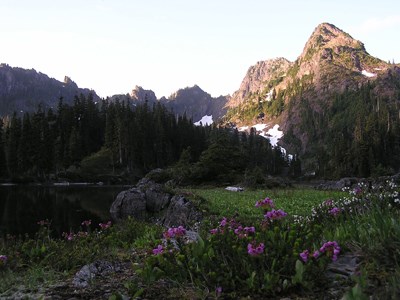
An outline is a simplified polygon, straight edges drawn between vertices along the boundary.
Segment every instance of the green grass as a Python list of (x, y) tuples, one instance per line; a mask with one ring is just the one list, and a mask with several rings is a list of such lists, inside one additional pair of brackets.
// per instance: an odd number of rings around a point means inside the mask
[(256, 220), (260, 220), (260, 210), (254, 206), (257, 201), (268, 197), (273, 200), (277, 208), (282, 209), (290, 215), (309, 215), (311, 211), (312, 207), (316, 206), (327, 199), (337, 199), (345, 195), (345, 193), (336, 191), (321, 191), (308, 188), (279, 189), (269, 190), (248, 190), (241, 192), (234, 192), (228, 191), (222, 188), (210, 188), (205, 189), (189, 189), (185, 191), (201, 197), (207, 201), (206, 208), (209, 214), (224, 217), (229, 217), (238, 214), (241, 219)]

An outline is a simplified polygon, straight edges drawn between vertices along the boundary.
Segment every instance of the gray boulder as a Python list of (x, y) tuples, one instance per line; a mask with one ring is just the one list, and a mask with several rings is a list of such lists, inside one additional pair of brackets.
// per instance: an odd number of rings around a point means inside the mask
[(193, 228), (197, 222), (202, 219), (202, 215), (191, 202), (181, 195), (177, 195), (173, 196), (169, 193), (165, 191), (165, 185), (154, 182), (151, 178), (146, 177), (139, 181), (136, 186), (126, 191), (119, 193), (116, 199), (112, 204), (110, 208), (110, 214), (114, 221), (118, 221), (126, 218), (129, 216), (139, 220), (150, 220), (156, 218), (156, 222), (168, 227), (181, 225), (187, 228)]
[(133, 188), (121, 192), (117, 195), (116, 199), (112, 204), (110, 208), (110, 213), (112, 218), (116, 221), (126, 218), (130, 216), (140, 220), (144, 220), (147, 215), (146, 206), (146, 202), (145, 193), (141, 192), (138, 188)]
[(175, 226), (179, 226), (181, 225), (185, 227), (189, 227), (193, 226), (193, 223), (200, 221), (202, 217), (201, 213), (196, 209), (192, 202), (191, 202), (181, 195), (177, 195), (172, 198), (164, 216), (162, 220), (162, 224), (168, 227)]

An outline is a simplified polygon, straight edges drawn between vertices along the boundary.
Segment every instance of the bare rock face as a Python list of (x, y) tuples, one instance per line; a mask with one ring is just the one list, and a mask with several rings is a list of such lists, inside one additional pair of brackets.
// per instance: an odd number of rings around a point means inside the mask
[(157, 98), (155, 94), (152, 90), (146, 90), (139, 86), (136, 86), (132, 91), (130, 94), (131, 99), (135, 101), (143, 102), (148, 101), (149, 103), (153, 103), (157, 102)]
[(291, 67), (293, 63), (284, 58), (280, 57), (281, 58), (272, 59), (264, 61), (260, 61), (256, 63), (256, 65), (250, 67), (240, 86), (239, 90), (234, 93), (232, 97), (227, 104), (228, 107), (234, 107), (243, 102), (250, 93), (254, 93), (262, 91), (265, 87), (265, 83), (274, 80), (281, 80), (286, 74), (287, 70)]

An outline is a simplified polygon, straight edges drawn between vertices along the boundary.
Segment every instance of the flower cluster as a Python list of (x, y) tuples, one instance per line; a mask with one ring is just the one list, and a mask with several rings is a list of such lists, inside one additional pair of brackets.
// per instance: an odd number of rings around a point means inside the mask
[(274, 210), (274, 209), (265, 213), (264, 216), (265, 218), (271, 220), (278, 220), (283, 218), (288, 215), (287, 214), (287, 213), (280, 209), (276, 210)]
[(305, 262), (307, 262), (310, 257), (314, 257), (312, 258), (316, 259), (320, 256), (320, 252), (318, 250), (314, 251), (315, 252), (311, 255), (309, 251), (310, 250), (304, 250), (300, 255), (301, 259)]
[(255, 245), (255, 243), (249, 243), (247, 247), (247, 251), (249, 255), (254, 256), (256, 256), (262, 254), (264, 251), (265, 247), (263, 243), (259, 243), (258, 245)]
[(338, 256), (340, 253), (341, 249), (336, 241), (329, 241), (325, 243), (324, 243), (322, 247), (319, 250), (320, 253), (327, 253), (328, 257), (332, 256), (332, 261), (336, 261)]
[(86, 220), (82, 222), (81, 225), (84, 226), (89, 227), (91, 224), (91, 220)]
[(341, 250), (337, 242), (335, 241), (329, 241), (325, 243), (324, 243), (322, 247), (318, 250), (315, 250), (311, 256), (311, 254), (309, 250), (305, 250), (301, 253), (299, 254), (304, 263), (306, 263), (310, 257), (317, 259), (325, 252), (328, 257), (332, 257), (332, 261), (336, 261)]
[(243, 226), (239, 225), (234, 231), (234, 232), (239, 238), (243, 238), (249, 236), (249, 234), (251, 234), (255, 233), (255, 228), (254, 226), (248, 227), (244, 227), (243, 229)]
[(106, 222), (108, 223), (99, 223), (100, 228), (103, 230), (107, 229), (112, 226), (110, 225), (112, 224), (111, 221)]
[(330, 214), (335, 217), (339, 215), (341, 211), (338, 207), (335, 207), (331, 209), (327, 212)]
[(163, 246), (159, 244), (156, 249), (155, 247), (152, 251), (154, 255), (158, 255), (163, 253), (164, 251), (164, 250)]
[(174, 227), (169, 228), (167, 231), (163, 233), (164, 238), (168, 239), (171, 238), (184, 236), (186, 233), (186, 229), (182, 226), (180, 226), (176, 228)]
[(75, 233), (71, 232), (69, 233), (63, 232), (62, 235), (66, 240), (71, 241), (76, 237)]
[(266, 197), (264, 200), (260, 200), (256, 202), (255, 207), (259, 207), (265, 210), (266, 211), (270, 209), (275, 208), (275, 205), (271, 198)]
[(5, 255), (0, 255), (0, 266), (3, 265), (5, 265), (7, 263), (8, 257)]

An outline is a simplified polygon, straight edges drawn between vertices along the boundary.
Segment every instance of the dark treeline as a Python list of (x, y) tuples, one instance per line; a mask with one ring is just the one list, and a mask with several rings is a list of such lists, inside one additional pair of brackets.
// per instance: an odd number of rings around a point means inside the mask
[(132, 107), (124, 103), (103, 101), (97, 104), (90, 97), (76, 96), (73, 106), (65, 105), (61, 99), (55, 112), (51, 109), (44, 111), (40, 106), (35, 113), (25, 113), (21, 118), (16, 114), (0, 122), (0, 178), (13, 178), (24, 177), (44, 180), (66, 174), (71, 170), (82, 173), (97, 173), (140, 176), (155, 168), (164, 168), (174, 165), (179, 167), (188, 166), (192, 180), (210, 180), (226, 178), (257, 168), (268, 174), (281, 174), (282, 170), (288, 166), (287, 160), (278, 148), (272, 148), (267, 140), (258, 136), (253, 132), (247, 134), (215, 127), (194, 126), (186, 116), (176, 116), (159, 103), (150, 106), (146, 103)]
[[(317, 175), (327, 178), (339, 178), (349, 176), (363, 177), (389, 175), (398, 172), (400, 165), (400, 108), (398, 100), (400, 95), (391, 98), (379, 95), (374, 92), (375, 84), (367, 83), (355, 91), (348, 91), (336, 95), (332, 100), (332, 104), (326, 111), (318, 112), (313, 109), (310, 101), (302, 99), (301, 105), (302, 121), (300, 125), (301, 132), (307, 132), (311, 140), (315, 141), (307, 151), (307, 156), (315, 158)], [(290, 137), (289, 133), (286, 138)]]

